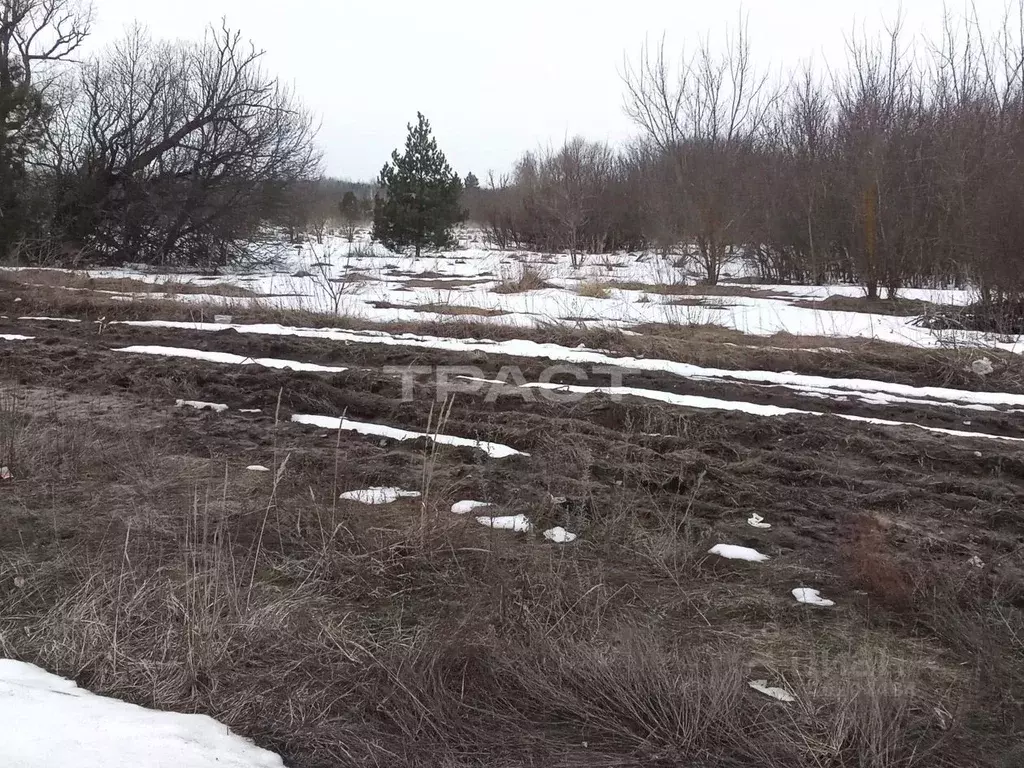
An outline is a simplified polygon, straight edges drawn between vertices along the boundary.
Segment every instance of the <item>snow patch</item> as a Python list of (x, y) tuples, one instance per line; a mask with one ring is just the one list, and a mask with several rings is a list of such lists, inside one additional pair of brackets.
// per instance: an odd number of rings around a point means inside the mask
[(262, 472), (270, 472), (269, 468), (261, 465), (251, 465), (245, 468), (247, 471)]
[(17, 318), (22, 321), (41, 321), (56, 322), (77, 323), (81, 323), (81, 319), (38, 316), (26, 316)]
[(200, 401), (186, 400), (176, 400), (176, 407), (188, 407), (200, 410), (211, 410), (219, 413), (228, 410), (228, 406), (224, 404), (220, 404)]
[(515, 455), (530, 455), (501, 444), (446, 435), (411, 431), (373, 423), (362, 422), (325, 416), (297, 414), (292, 416), (292, 422), (320, 427), (324, 429), (354, 431), (359, 434), (378, 436), (401, 441), (425, 438), (440, 444), (474, 448), (482, 451), (492, 458), (503, 458)]
[(755, 513), (747, 520), (748, 525), (755, 528), (762, 529), (769, 529), (772, 527), (770, 523), (765, 523), (763, 517)]
[(735, 559), (744, 560), (752, 562), (763, 562), (769, 560), (769, 556), (763, 554), (754, 549), (740, 546), (723, 544), (717, 544), (709, 550), (709, 554), (714, 554), (727, 559)]
[(26, 340), (31, 340), (36, 337), (27, 336), (18, 334), (0, 334), (0, 339), (5, 340), (11, 341)]
[(533, 530), (533, 525), (525, 515), (520, 514), (513, 516), (500, 516), (496, 517), (478, 516), (476, 519), (479, 524), (496, 529), (507, 530), (518, 532), (529, 532)]
[(112, 698), (99, 696), (77, 687), (75, 683), (26, 663), (0, 659), (0, 720), (3, 724), (2, 763), (8, 768), (181, 768), (284, 768), (280, 757), (231, 732), (227, 727), (207, 716), (150, 710)]
[(748, 682), (749, 687), (759, 692), (783, 702), (791, 703), (796, 701), (795, 697), (784, 689), (776, 687), (769, 687), (766, 680), (755, 680)]
[(834, 601), (823, 598), (818, 590), (809, 588), (797, 588), (792, 590), (792, 593), (799, 603), (823, 607), (831, 607), (835, 605)]
[(458, 515), (466, 515), (474, 509), (482, 507), (492, 506), (490, 503), (486, 502), (471, 500), (462, 500), (454, 503), (451, 508), (451, 512)]
[(543, 537), (555, 543), (570, 543), (578, 539), (577, 534), (570, 532), (560, 526), (544, 531)]
[(345, 367), (328, 366), (289, 360), (266, 358), (255, 358), (221, 352), (208, 351), (185, 348), (158, 346), (132, 346), (115, 350), (120, 352), (161, 356), (186, 358), (225, 364), (244, 365), (256, 365), (268, 368), (307, 372), (321, 372), (336, 373), (346, 371)]
[(408, 491), (395, 487), (374, 487), (366, 489), (345, 492), (340, 495), (340, 499), (356, 501), (368, 505), (382, 505), (392, 503), (400, 498), (414, 498), (422, 496), (418, 491)]

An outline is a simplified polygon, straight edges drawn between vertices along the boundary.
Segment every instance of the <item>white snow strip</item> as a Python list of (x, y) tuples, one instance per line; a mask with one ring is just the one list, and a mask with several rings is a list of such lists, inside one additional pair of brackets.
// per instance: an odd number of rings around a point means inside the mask
[(270, 472), (269, 468), (261, 465), (251, 465), (246, 467), (247, 471), (262, 472)]
[(755, 415), (770, 417), (790, 415), (829, 416), (845, 420), (884, 426), (911, 427), (949, 436), (999, 440), (1014, 442), (1024, 442), (1022, 438), (920, 425), (915, 423), (837, 413), (827, 413), (740, 401), (735, 401), (691, 395), (683, 395), (657, 390), (629, 387), (594, 387), (535, 382), (522, 385), (523, 387), (546, 389), (569, 393), (586, 394), (598, 393), (613, 396), (630, 396), (654, 400), (678, 406), (703, 409), (734, 411)]
[(776, 687), (769, 687), (766, 680), (755, 680), (748, 683), (749, 687), (759, 692), (783, 702), (791, 703), (796, 701), (795, 697), (784, 689)]
[(765, 523), (763, 517), (755, 513), (747, 520), (748, 525), (755, 528), (762, 529), (769, 529), (772, 527), (770, 523)]
[(261, 409), (239, 409), (239, 413), (252, 414), (258, 414), (262, 413)]
[(769, 560), (769, 556), (763, 554), (754, 549), (735, 545), (717, 544), (709, 550), (709, 554), (714, 554), (727, 559), (735, 559), (744, 560), (752, 562), (763, 562)]
[(184, 400), (180, 399), (176, 401), (176, 407), (190, 407), (199, 410), (211, 410), (219, 413), (228, 410), (228, 406), (224, 404), (211, 403), (202, 401)]
[(240, 333), (271, 335), (287, 335), (361, 343), (489, 353), (518, 357), (541, 358), (586, 365), (615, 366), (636, 371), (661, 372), (687, 378), (727, 379), (804, 388), (834, 388), (862, 394), (869, 392), (882, 392), (901, 397), (912, 397), (974, 404), (1024, 406), (1024, 395), (988, 392), (977, 392), (940, 387), (918, 387), (869, 379), (848, 379), (758, 370), (733, 370), (709, 368), (668, 360), (613, 356), (588, 349), (570, 348), (555, 344), (516, 339), (501, 342), (403, 334), (392, 335), (381, 332), (360, 332), (326, 328), (298, 328), (272, 324), (238, 325), (165, 321), (125, 321), (125, 324), (140, 327), (162, 327), (188, 330), (217, 331), (233, 329)]
[(228, 353), (183, 348), (159, 346), (133, 346), (114, 350), (121, 352), (162, 356), (187, 358), (224, 364), (245, 365), (256, 365), (269, 368), (309, 372), (326, 372), (335, 373), (347, 370), (343, 367), (321, 365), (296, 361), (267, 358), (254, 358)]
[(496, 529), (509, 530), (517, 532), (529, 532), (533, 530), (533, 526), (525, 515), (520, 514), (513, 516), (500, 516), (496, 517), (478, 516), (476, 519), (479, 524)]
[(482, 507), (492, 506), (490, 503), (486, 502), (471, 500), (462, 500), (454, 503), (451, 508), (451, 512), (458, 515), (463, 515), (467, 514), (473, 510)]
[(369, 505), (378, 505), (389, 504), (400, 498), (414, 498), (422, 496), (418, 491), (408, 491), (395, 487), (373, 487), (366, 489), (350, 491), (341, 494), (340, 499), (357, 501)]
[(39, 316), (24, 316), (17, 319), (24, 321), (43, 321), (56, 322), (79, 323), (83, 322), (79, 319)]
[(821, 597), (819, 590), (808, 588), (797, 588), (792, 590), (792, 594), (799, 603), (823, 607), (830, 607), (835, 605), (834, 601)]
[(320, 427), (325, 429), (354, 431), (359, 434), (379, 436), (400, 441), (426, 438), (440, 444), (479, 449), (492, 458), (503, 458), (515, 455), (530, 455), (501, 444), (452, 436), (411, 431), (373, 423), (362, 422), (325, 416), (296, 414), (292, 416), (292, 422)]
[(99, 696), (77, 687), (75, 683), (26, 663), (5, 659), (0, 661), (0, 721), (3, 725), (0, 762), (7, 768), (178, 768), (284, 768), (280, 757), (231, 732), (226, 726), (207, 716), (150, 710), (112, 698)]
[(543, 532), (543, 537), (555, 543), (571, 543), (577, 539), (577, 534), (572, 533), (561, 527), (558, 526)]
[(0, 334), (0, 339), (5, 340), (11, 341), (24, 340), (31, 340), (36, 337), (22, 335), (18, 334)]

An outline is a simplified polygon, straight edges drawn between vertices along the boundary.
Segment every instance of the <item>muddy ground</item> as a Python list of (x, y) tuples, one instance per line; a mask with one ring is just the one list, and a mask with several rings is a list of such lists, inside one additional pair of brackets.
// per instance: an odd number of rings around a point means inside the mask
[[(1024, 443), (946, 435), (817, 417), (764, 417), (594, 396), (562, 404), (512, 391), (456, 395), (443, 417), (429, 376), (405, 402), (400, 381), (386, 366), (466, 365), (492, 376), (511, 364), (535, 381), (546, 361), (282, 337), (10, 320), (0, 330), (36, 338), (0, 342), (0, 451), (7, 450), (14, 479), (0, 483), (0, 650), (78, 679), (94, 689), (150, 705), (211, 714), (297, 765), (586, 765), (1019, 766), (1024, 712)], [(887, 407), (809, 399), (786, 389), (627, 373), (625, 386), (883, 418), (997, 435), (1022, 436), (1021, 415), (922, 405)], [(502, 443), (527, 454), (495, 460), (472, 448), (434, 448), (425, 440), (402, 442), (291, 424), (295, 413), (327, 415)], [(128, 344), (176, 346), (350, 367), (340, 374), (302, 373), (117, 352)], [(559, 547), (534, 534), (493, 531), (448, 511), (462, 498), (490, 501), (496, 514), (527, 514), (540, 531), (557, 524), (579, 534), (579, 542)], [(397, 485), (426, 495), (379, 508), (337, 501), (341, 490)], [(754, 547), (772, 559), (759, 565), (706, 555), (716, 542)], [(755, 677), (788, 687), (799, 701), (785, 706), (745, 687)], [(820, 609), (795, 603), (792, 588), (816, 587), (837, 606)], [(175, 408), (178, 398), (227, 404), (224, 414)], [(769, 531), (746, 525), (753, 512), (772, 523)], [(271, 473), (246, 472), (251, 463), (272, 467)]]

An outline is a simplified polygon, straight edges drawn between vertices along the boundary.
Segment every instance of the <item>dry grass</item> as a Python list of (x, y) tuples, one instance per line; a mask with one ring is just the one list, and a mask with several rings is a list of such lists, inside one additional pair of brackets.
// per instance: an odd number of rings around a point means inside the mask
[(60, 288), (76, 291), (104, 291), (118, 293), (129, 293), (164, 294), (171, 296), (178, 294), (204, 294), (238, 298), (259, 296), (254, 291), (232, 284), (213, 282), (185, 282), (174, 280), (159, 282), (150, 282), (129, 278), (113, 278), (91, 277), (87, 273), (61, 270), (37, 269), (28, 269), (0, 271), (0, 281), (12, 287), (18, 286)]
[(866, 592), (882, 604), (895, 610), (906, 610), (913, 602), (914, 586), (908, 573), (896, 560), (882, 525), (877, 518), (862, 515), (854, 520), (848, 535), (844, 537), (842, 552), (842, 565), (849, 583)]
[(513, 270), (503, 270), (501, 278), (492, 290), (500, 294), (512, 294), (553, 287), (547, 281), (543, 270), (535, 264), (527, 262), (519, 262)]
[[(0, 533), (0, 653), (40, 664), (100, 691), (153, 707), (208, 713), (300, 766), (580, 766), (763, 765), (772, 768), (921, 768), (973, 764), (979, 735), (966, 730), (974, 682), (955, 665), (983, 650), (1004, 655), (1002, 674), (1019, 674), (1014, 618), (993, 642), (970, 628), (981, 611), (994, 626), (1008, 602), (980, 603), (966, 588), (956, 602), (936, 591), (934, 606), (957, 611), (940, 627), (958, 653), (949, 672), (907, 638), (877, 630), (851, 606), (841, 614), (809, 615), (771, 600), (762, 571), (704, 563), (709, 534), (708, 496), (741, 493), (717, 473), (719, 459), (735, 450), (729, 431), (698, 417), (676, 423), (684, 442), (672, 448), (679, 492), (667, 493), (642, 456), (594, 455), (583, 436), (553, 418), (528, 446), (542, 462), (559, 463), (564, 477), (585, 480), (610, 464), (633, 466), (601, 501), (564, 522), (588, 526), (584, 542), (568, 549), (486, 530), (448, 514), (449, 503), (468, 494), (467, 470), (481, 490), (521, 492), (551, 481), (551, 475), (509, 475), (493, 464), (463, 465), (457, 455), (406, 456), (359, 439), (299, 437), (281, 424), (263, 424), (272, 438), (250, 444), (221, 417), (162, 413), (158, 408), (18, 394), (21, 418), (15, 440), (23, 471), (5, 497), (17, 526)], [(365, 510), (337, 501), (340, 490), (390, 483), (396, 476), (424, 491), (424, 501)], [(796, 692), (798, 702), (784, 706), (749, 690), (747, 680), (763, 676)], [(276, 470), (269, 476), (241, 472), (254, 453)], [(1005, 734), (1017, 723), (1012, 695), (998, 711)], [(641, 422), (635, 431), (668, 431), (664, 423)], [(799, 567), (781, 564), (778, 589)], [(658, 497), (630, 495), (645, 487), (659, 487)], [(625, 450), (641, 452), (632, 434)], [(586, 424), (597, 435), (612, 427)], [(775, 432), (762, 439), (775, 450)]]
[(637, 291), (649, 294), (677, 296), (741, 297), (760, 298), (774, 298), (787, 299), (792, 297), (774, 294), (768, 290), (741, 285), (725, 284), (714, 285), (675, 283), (645, 283), (633, 281), (608, 281), (603, 283), (604, 287), (624, 290)]
[(605, 299), (610, 297), (610, 290), (608, 284), (598, 281), (584, 281), (580, 282), (577, 288), (577, 294), (584, 297), (591, 298)]
[(821, 300), (804, 299), (791, 301), (793, 306), (804, 308), (829, 311), (859, 312), (866, 313), (908, 317), (922, 315), (936, 310), (940, 306), (928, 301), (909, 299), (870, 299), (866, 297), (853, 297), (842, 295), (833, 295)]

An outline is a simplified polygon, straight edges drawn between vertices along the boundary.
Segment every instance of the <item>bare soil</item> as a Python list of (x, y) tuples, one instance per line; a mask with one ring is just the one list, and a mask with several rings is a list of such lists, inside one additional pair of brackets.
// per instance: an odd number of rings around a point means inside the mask
[[(497, 398), (463, 392), (442, 410), (432, 378), (423, 377), (409, 402), (388, 366), (463, 365), (495, 378), (509, 364), (534, 381), (547, 361), (404, 347), (100, 324), (7, 320), (0, 330), (36, 338), (0, 343), (0, 447), (15, 479), (0, 483), (0, 653), (32, 661), (99, 691), (154, 707), (208, 713), (298, 766), (878, 766), (1016, 766), (1024, 757), (1024, 445), (810, 417), (769, 418), (599, 397), (559, 403), (507, 389)], [(710, 332), (626, 336), (560, 332), (598, 347), (633, 344), (680, 359), (788, 366), (827, 375), (883, 374), (913, 384), (953, 364), (881, 346), (802, 354), (726, 345), (768, 345)], [(528, 454), (493, 460), (474, 448), (434, 448), (425, 440), (400, 442), (291, 424), (293, 413), (323, 414), (503, 443)], [(827, 404), (834, 411), (996, 434), (1021, 435), (1021, 415), (927, 406), (879, 407), (850, 402)], [(629, 373), (626, 386), (806, 408), (815, 403), (783, 388)], [(132, 343), (180, 346), (351, 367), (341, 374), (309, 374), (116, 352)], [(579, 541), (559, 547), (539, 535), (492, 530), (448, 511), (462, 498), (488, 501), (502, 514), (527, 514), (540, 531), (557, 524), (581, 535)], [(380, 485), (420, 490), (425, 496), (371, 508), (337, 499), (342, 491)], [(716, 542), (751, 546), (772, 557), (766, 564), (726, 561), (706, 553)], [(37, 314), (41, 294), (0, 292), (2, 314)], [(795, 603), (792, 588), (817, 587), (838, 605), (819, 609)], [(748, 688), (754, 678), (792, 690), (798, 701), (783, 705)], [(173, 407), (177, 398), (225, 403), (231, 409), (218, 415)], [(746, 525), (752, 512), (772, 523), (768, 531)]]

